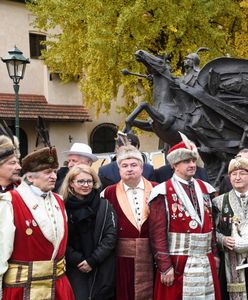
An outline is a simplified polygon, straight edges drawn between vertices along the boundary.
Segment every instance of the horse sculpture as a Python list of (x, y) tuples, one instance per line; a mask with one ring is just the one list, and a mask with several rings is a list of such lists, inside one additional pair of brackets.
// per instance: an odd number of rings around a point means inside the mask
[[(140, 103), (134, 111), (129, 116), (126, 120), (126, 125), (123, 131), (129, 131), (134, 126), (146, 131), (152, 131), (167, 144), (173, 145), (180, 141), (179, 131), (183, 132), (190, 139), (196, 144), (202, 157), (208, 168), (210, 180), (215, 186), (218, 184), (228, 162), (241, 148), (248, 147), (248, 60), (224, 57), (218, 58), (207, 63), (199, 73), (196, 81), (193, 86), (185, 84), (182, 78), (175, 77), (171, 74), (168, 59), (151, 54), (143, 50), (140, 50), (135, 53), (136, 60), (142, 63), (146, 66), (148, 73), (147, 78), (152, 78), (153, 84), (153, 106), (146, 102)], [(143, 110), (147, 112), (150, 119), (146, 121), (136, 119)], [(125, 74), (140, 75), (126, 71)]]

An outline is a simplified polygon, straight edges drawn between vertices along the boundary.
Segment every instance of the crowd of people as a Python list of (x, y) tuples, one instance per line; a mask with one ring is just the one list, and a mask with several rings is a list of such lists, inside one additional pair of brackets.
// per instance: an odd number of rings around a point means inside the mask
[(242, 300), (247, 299), (248, 269), (248, 149), (243, 149), (230, 161), (227, 176), (223, 179), (225, 190), (222, 195), (215, 190), (208, 181), (207, 173), (203, 166), (196, 146), (183, 135), (181, 142), (170, 148), (166, 155), (168, 164), (156, 170), (144, 161), (137, 136), (128, 133), (124, 138), (119, 136), (116, 141), (116, 155), (110, 164), (100, 167), (98, 175), (91, 165), (98, 159), (87, 144), (76, 143), (65, 153), (67, 164), (59, 169), (56, 147), (45, 147), (32, 152), (19, 161), (18, 144), (5, 135), (0, 136), (0, 300), (49, 300), (88, 300), (204, 300)]

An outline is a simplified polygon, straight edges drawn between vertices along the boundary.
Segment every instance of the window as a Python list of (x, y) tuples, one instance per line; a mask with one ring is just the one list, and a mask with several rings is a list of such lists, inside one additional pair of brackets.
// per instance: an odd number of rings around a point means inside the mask
[(115, 140), (117, 133), (117, 126), (111, 123), (103, 123), (94, 128), (94, 129), (91, 134), (90, 141), (93, 153), (105, 153), (114, 152), (115, 146)]
[(46, 36), (44, 35), (32, 33), (29, 34), (30, 48), (30, 58), (35, 59), (39, 59), (41, 54), (41, 50), (46, 49), (45, 44), (44, 46), (41, 42), (46, 40)]

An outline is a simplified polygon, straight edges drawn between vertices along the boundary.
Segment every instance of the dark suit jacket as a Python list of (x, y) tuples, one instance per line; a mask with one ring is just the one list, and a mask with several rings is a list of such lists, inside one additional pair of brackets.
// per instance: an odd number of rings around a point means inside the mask
[(60, 168), (57, 172), (57, 178), (55, 186), (53, 190), (53, 192), (59, 193), (59, 191), (61, 187), (65, 177), (67, 174), (69, 170), (69, 168), (64, 166)]
[[(155, 181), (159, 183), (165, 182), (166, 181), (170, 179), (173, 175), (174, 171), (172, 167), (168, 164), (168, 165), (163, 166), (158, 169), (155, 169)], [(197, 167), (196, 174), (195, 172), (194, 178), (196, 178), (202, 180), (206, 182), (209, 182), (207, 171), (203, 168)]]
[(230, 179), (228, 175), (225, 175), (221, 182), (220, 181), (219, 192), (220, 195), (231, 191), (233, 188), (231, 184)]
[[(103, 189), (110, 185), (112, 185), (120, 181), (119, 169), (116, 161), (114, 161), (112, 162), (99, 168), (98, 174), (100, 178), (102, 185), (102, 187)], [(144, 164), (143, 172), (142, 174), (146, 179), (150, 181), (154, 181), (154, 170), (152, 165), (145, 163)]]

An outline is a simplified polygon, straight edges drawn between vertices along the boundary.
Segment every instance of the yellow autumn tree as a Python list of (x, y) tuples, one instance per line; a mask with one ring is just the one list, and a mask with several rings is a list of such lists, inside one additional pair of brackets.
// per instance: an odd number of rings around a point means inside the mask
[(117, 94), (119, 87), (123, 85), (126, 103), (123, 108), (128, 114), (136, 105), (134, 98), (142, 92), (143, 88), (147, 91), (146, 100), (148, 100), (150, 88), (146, 81), (139, 81), (134, 77), (126, 77), (121, 74), (122, 69), (127, 68), (136, 72), (144, 72), (143, 66), (135, 62), (134, 55), (136, 50), (141, 49), (160, 54), (167, 53), (170, 57), (173, 71), (179, 74), (184, 56), (202, 46), (210, 48), (210, 51), (201, 55), (201, 64), (211, 59), (226, 54), (243, 57), (247, 56), (247, 0), (240, 1), (234, 0), (109, 0), (34, 0), (29, 2), (28, 7), (36, 17), (35, 24), (38, 29), (47, 31), (57, 28), (60, 33), (48, 36), (47, 48), (43, 53), (44, 61), (52, 72), (56, 72), (60, 74), (62, 80), (70, 80), (79, 78), (86, 105), (96, 104), (97, 112), (108, 111)]
[(248, 58), (248, 9), (248, 0), (244, 0), (240, 2), (240, 7), (243, 13), (243, 17), (239, 20), (239, 24), (233, 30), (233, 36), (234, 34), (233, 41), (231, 38), (231, 44), (235, 49), (236, 55), (239, 57)]

